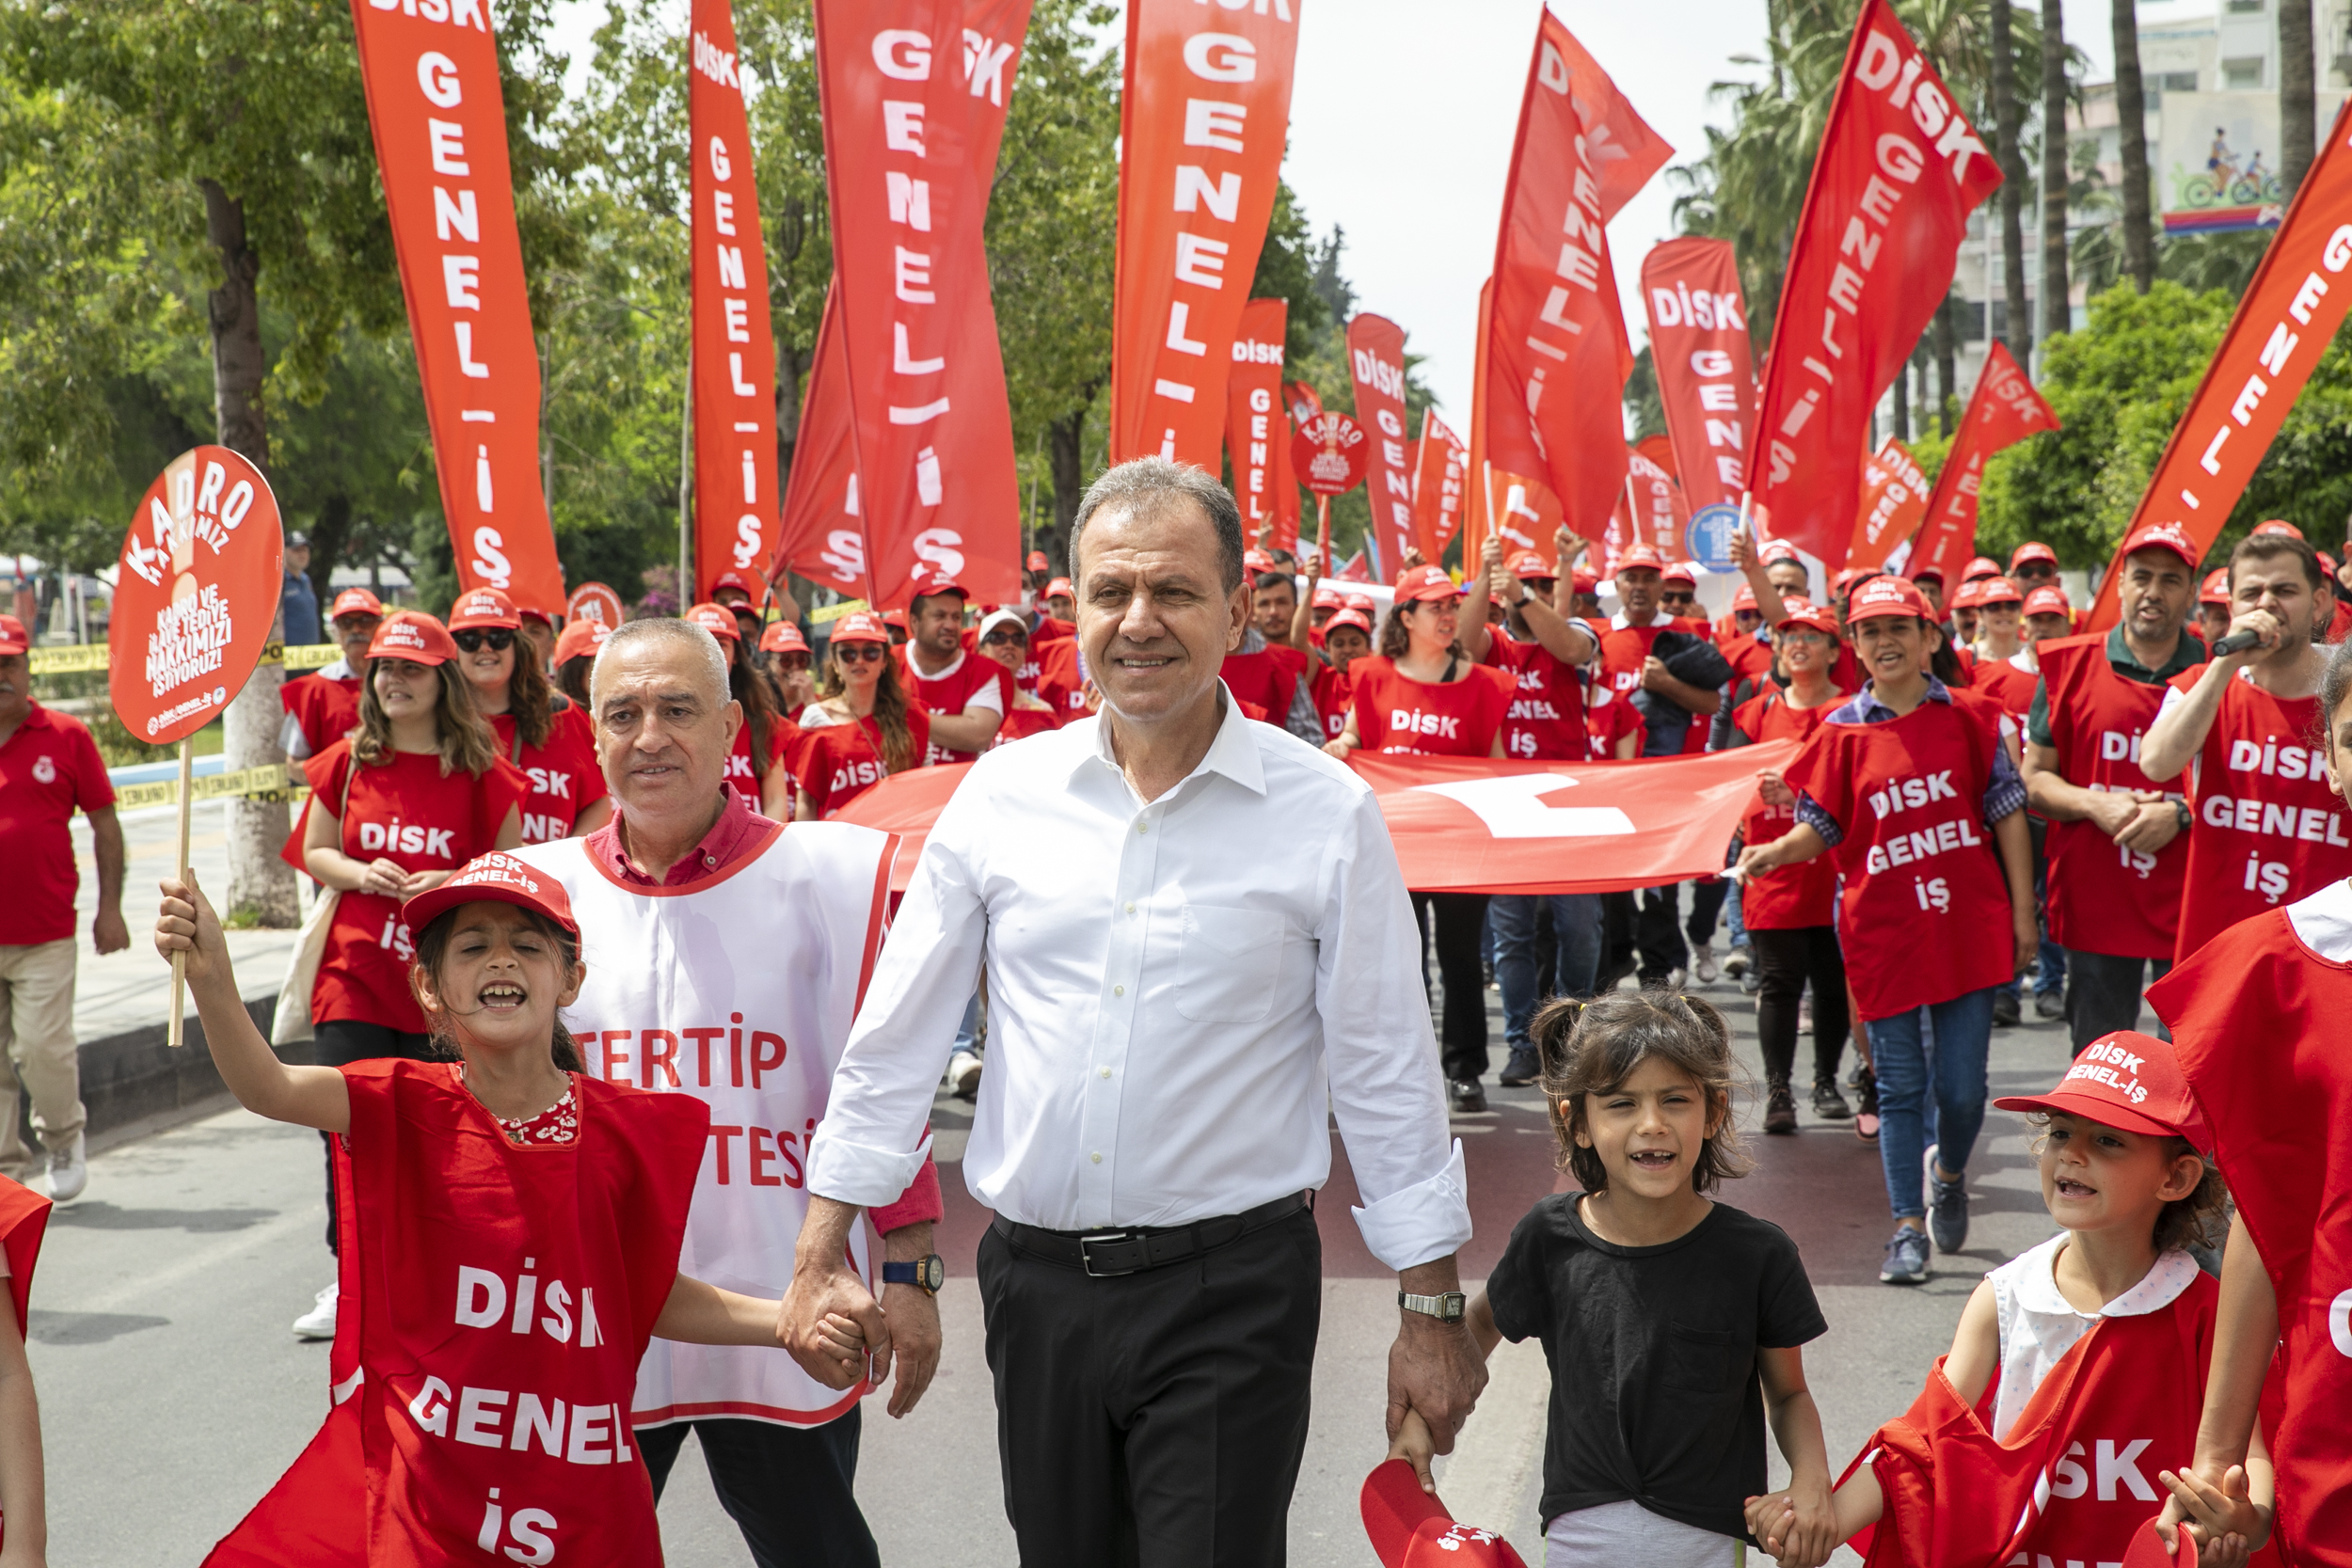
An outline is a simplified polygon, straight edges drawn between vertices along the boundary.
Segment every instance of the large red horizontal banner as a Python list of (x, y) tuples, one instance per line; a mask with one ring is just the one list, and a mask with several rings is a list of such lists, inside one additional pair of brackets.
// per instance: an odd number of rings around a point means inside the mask
[[(1725, 752), (1635, 763), (1520, 763), (1500, 760), (1356, 753), (1350, 763), (1376, 792), (1409, 889), (1417, 892), (1585, 893), (1627, 891), (1712, 875), (1722, 871), (1727, 845), (1755, 798), (1756, 772), (1786, 768), (1801, 743), (1784, 739)], [(901, 834), (893, 890), (904, 891), (931, 826), (968, 768), (964, 765), (914, 769), (894, 776), (859, 798), (834, 818)]]

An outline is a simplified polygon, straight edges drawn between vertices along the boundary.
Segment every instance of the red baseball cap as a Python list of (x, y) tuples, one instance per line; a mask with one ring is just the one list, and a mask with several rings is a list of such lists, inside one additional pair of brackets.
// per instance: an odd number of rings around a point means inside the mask
[(1344, 627), (1359, 629), (1368, 637), (1372, 636), (1374, 628), (1369, 619), (1361, 611), (1351, 610), (1341, 610), (1328, 619), (1322, 629), (1327, 639), (1333, 630)]
[(1345, 598), (1339, 591), (1326, 584), (1318, 584), (1312, 598), (1312, 608), (1337, 610), (1344, 608)]
[(1839, 634), (1835, 611), (1802, 599), (1788, 599), (1784, 601), (1785, 613), (1782, 626), (1793, 624), (1809, 627), (1834, 639)]
[(1932, 579), (1940, 585), (1946, 581), (1944, 570), (1940, 566), (1929, 564), (1913, 571), (1910, 575), (1913, 581), (1916, 583)]
[(1592, 594), (1597, 591), (1599, 584), (1599, 578), (1588, 568), (1580, 566), (1573, 569), (1571, 576), (1572, 594)]
[(1999, 562), (1988, 557), (1979, 556), (1972, 559), (1963, 573), (1963, 579), (1973, 580), (1980, 578), (2002, 575), (2003, 569)]
[(596, 620), (583, 617), (566, 625), (558, 637), (553, 655), (553, 664), (560, 666), (575, 657), (594, 656), (611, 634), (610, 629)]
[(330, 621), (350, 614), (362, 614), (380, 617), (384, 614), (384, 609), (376, 594), (363, 587), (352, 587), (341, 591), (332, 601), (328, 617)]
[(2210, 1134), (2177, 1062), (2172, 1045), (2145, 1034), (2125, 1030), (2104, 1035), (2078, 1053), (2055, 1088), (2044, 1095), (2000, 1097), (1993, 1103), (2003, 1110), (2061, 1112), (2134, 1132), (2185, 1137), (2200, 1149), (2210, 1148)]
[(730, 570), (719, 575), (712, 583), (712, 595), (722, 589), (733, 588), (751, 595), (755, 595), (757, 591), (754, 584), (741, 573)]
[(1344, 600), (1343, 609), (1355, 610), (1369, 616), (1377, 612), (1377, 602), (1368, 595), (1359, 594), (1347, 595)]
[(2142, 549), (2160, 548), (2175, 553), (2193, 570), (2200, 564), (2201, 553), (2193, 541), (2180, 524), (2170, 521), (2146, 523), (2135, 531), (2125, 539), (2122, 552), (2123, 558)]
[(1411, 1464), (1402, 1458), (1385, 1461), (1368, 1475), (1359, 1493), (1359, 1511), (1370, 1543), (1384, 1568), (1524, 1568), (1523, 1560), (1498, 1532), (1457, 1523), (1437, 1497), (1422, 1490)]
[(1027, 557), (1025, 565), (1026, 571), (1042, 573), (1050, 570), (1050, 562), (1043, 551), (1032, 550)]
[(797, 626), (792, 622), (779, 620), (769, 625), (762, 632), (758, 645), (760, 651), (771, 653), (796, 652), (810, 652), (809, 645)]
[(1934, 620), (1933, 610), (1914, 584), (1901, 578), (1883, 575), (1868, 579), (1855, 588), (1847, 609), (1846, 619), (1850, 626), (1865, 619), (1914, 616), (1925, 620)]
[(2058, 558), (2048, 545), (2035, 541), (2028, 541), (2018, 546), (2012, 552), (2010, 562), (2010, 569), (2012, 573), (2022, 562), (2045, 562), (2055, 567), (2058, 563)]
[(1074, 588), (1070, 578), (1065, 576), (1050, 579), (1044, 591), (1044, 598), (1051, 599), (1057, 597), (1069, 597), (1074, 599)]
[(366, 654), (370, 659), (393, 658), (426, 666), (437, 666), (457, 657), (457, 647), (445, 627), (436, 618), (420, 611), (399, 610), (386, 616), (375, 630)]
[(885, 627), (893, 628), (902, 631), (907, 630), (907, 617), (905, 610), (893, 610), (882, 612), (882, 620)]
[(1766, 565), (1786, 562), (1800, 562), (1800, 555), (1794, 546), (1785, 540), (1766, 540), (1758, 548), (1757, 557), (1759, 563)]
[[(1975, 603), (1979, 606), (1989, 606), (2005, 603), (2022, 603), (2025, 596), (2012, 581), (2004, 575), (1979, 580), (1975, 585)], [(2037, 593), (2057, 591), (2048, 589), (2040, 589)]]
[(1616, 557), (1612, 567), (1612, 576), (1618, 575), (1629, 568), (1647, 567), (1662, 571), (1667, 563), (1655, 547), (1644, 541), (1635, 541), (1625, 547)]
[(1760, 607), (1752, 588), (1743, 583), (1735, 591), (1731, 604), (1731, 610), (1735, 614), (1741, 611), (1760, 611)]
[(1521, 581), (1550, 581), (1556, 578), (1556, 569), (1534, 550), (1522, 550), (1513, 554), (1508, 562), (1508, 570)]
[(1841, 568), (1833, 578), (1831, 583), (1834, 597), (1845, 596), (1851, 585), (1866, 574), (1864, 569), (1854, 568)]
[(1275, 572), (1278, 568), (1271, 556), (1266, 552), (1253, 548), (1245, 551), (1243, 561), (1245, 571), (1252, 576)]
[(480, 588), (462, 594), (453, 606), (447, 625), (450, 630), (486, 628), (516, 629), (520, 626), (520, 619), (514, 601), (503, 592), (495, 588)]
[(2296, 525), (2282, 519), (2269, 519), (2256, 525), (2250, 531), (2249, 536), (2263, 536), (2280, 535), (2301, 540), (2306, 539), (2303, 531)]
[(859, 610), (841, 616), (834, 625), (830, 637), (831, 642), (877, 642), (888, 645), (891, 641), (886, 623), (869, 610)]
[(968, 591), (949, 574), (930, 563), (926, 562), (915, 569), (910, 579), (911, 598), (950, 595), (968, 600), (971, 596)]
[(1676, 562), (1665, 566), (1661, 572), (1661, 580), (1681, 581), (1695, 588), (1697, 580), (1697, 572), (1694, 564), (1685, 562)]
[(1400, 603), (1429, 601), (1446, 598), (1458, 598), (1464, 592), (1442, 568), (1431, 564), (1409, 569), (1401, 576), (1394, 591), (1394, 599)]
[(2026, 596), (2023, 607), (2025, 615), (2049, 614), (2071, 615), (2071, 605), (2063, 591), (2054, 586), (2045, 585), (2035, 589)]
[(557, 626), (557, 617), (551, 612), (533, 606), (524, 605), (517, 607), (516, 614), (522, 619), (537, 621), (552, 629)]
[(2200, 588), (2200, 603), (2228, 606), (2231, 601), (2230, 594), (2229, 573), (2227, 568), (2218, 568), (2206, 575)]
[(14, 615), (0, 614), (0, 656), (9, 656), (28, 653), (31, 645), (29, 637), (22, 621)]
[(700, 626), (715, 637), (740, 643), (741, 632), (731, 610), (726, 607), (711, 602), (695, 604), (685, 614), (684, 619)]
[(1953, 610), (1980, 608), (1982, 601), (1982, 590), (1985, 583), (1993, 578), (1973, 578), (1965, 580), (1951, 594), (1947, 602)]
[(402, 916), (411, 930), (420, 930), (435, 917), (456, 906), (477, 901), (500, 901), (540, 913), (577, 938), (580, 930), (564, 886), (558, 879), (520, 858), (505, 852), (489, 852), (468, 863), (446, 881), (405, 901)]

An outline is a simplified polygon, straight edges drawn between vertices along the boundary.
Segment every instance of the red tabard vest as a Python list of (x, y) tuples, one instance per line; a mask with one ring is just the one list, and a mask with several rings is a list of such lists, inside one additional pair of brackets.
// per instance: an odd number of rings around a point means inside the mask
[(660, 1563), (660, 1529), (628, 1418), (640, 1359), (676, 1278), (676, 1260), (707, 1132), (708, 1106), (691, 1096), (646, 1094), (575, 1074), (580, 1132), (572, 1144), (513, 1147), (444, 1064), (386, 1059), (346, 1067), (352, 1131), (336, 1140), (342, 1301), (330, 1368), (334, 1408), (288, 1473), (205, 1560), (209, 1567), (492, 1563), (630, 1568)]
[(1946, 1377), (1941, 1356), (1906, 1416), (1879, 1429), (1867, 1456), (1886, 1501), (1881, 1523), (1854, 1542), (1869, 1568), (1981, 1568), (2121, 1564), (2131, 1537), (2157, 1514), (2167, 1496), (2158, 1471), (2185, 1469), (2193, 1455), (2218, 1290), (2201, 1272), (2169, 1307), (2143, 1315), (2102, 1318), (2045, 1376), (2004, 1441), (1994, 1440), (1980, 1411), (1966, 1404)]
[[(1837, 889), (1837, 866), (1835, 855), (1821, 855), (1809, 862), (1777, 868), (1751, 878), (1740, 890), (1740, 920), (1747, 928), (1777, 930), (1831, 926)], [(1809, 737), (1842, 699), (1805, 710), (1789, 706), (1783, 692), (1774, 688), (1740, 705), (1731, 721), (1751, 742)], [(1744, 844), (1771, 843), (1792, 830), (1796, 821), (1793, 808), (1766, 805), (1757, 792), (1740, 824)]]
[(1037, 688), (1039, 698), (1056, 710), (1059, 722), (1066, 724), (1089, 714), (1084, 700), (1085, 681), (1076, 643), (1067, 636), (1048, 642), (1041, 638), (1037, 644), (1040, 671)]
[(552, 842), (569, 835), (580, 813), (608, 793), (596, 753), (594, 731), (585, 709), (570, 703), (552, 715), (546, 746), (517, 745), (516, 718), (510, 713), (490, 717), (501, 754), (514, 763), (528, 779), (530, 791), (521, 807), (522, 843)]
[(1389, 659), (1371, 654), (1351, 665), (1353, 708), (1361, 745), (1370, 751), (1477, 757), (1489, 756), (1517, 688), (1513, 675), (1487, 666), (1468, 665), (1466, 678), (1444, 684), (1424, 683), (1402, 675)]
[(1271, 644), (1255, 654), (1232, 653), (1225, 656), (1221, 669), (1221, 677), (1235, 698), (1264, 709), (1264, 721), (1281, 726), (1290, 710), (1297, 684), (1306, 672), (1309, 656), (1283, 644)]
[(1337, 739), (1344, 733), (1346, 717), (1351, 703), (1352, 684), (1348, 675), (1330, 665), (1317, 662), (1311, 673), (1311, 690), (1326, 740)]
[(2004, 660), (1977, 660), (1969, 671), (1969, 689), (1982, 693), (2006, 714), (2022, 721), (2030, 711), (2037, 683), (2034, 675)]
[(1790, 785), (1808, 794), (1844, 831), (1834, 854), (1843, 884), (1839, 928), (1849, 979), (1867, 1022), (2003, 983), (2013, 974), (2010, 911), (2003, 872), (1981, 812), (1996, 741), (1980, 721), (1957, 705), (1927, 700), (1907, 716), (1879, 724), (1820, 724), (1785, 774)]
[(281, 709), (294, 717), (314, 756), (344, 737), (360, 723), (361, 683), (358, 678), (328, 679), (323, 673), (315, 672), (286, 682), (280, 691)]
[[(2190, 835), (2180, 835), (2155, 854), (2121, 848), (2091, 821), (2052, 821), (2047, 830), (2046, 912), (2053, 942), (2082, 951), (2143, 959), (2169, 959), (2175, 949)], [(2141, 739), (2158, 712), (2166, 687), (2131, 681), (2116, 673), (2106, 656), (2106, 633), (2041, 642), (2039, 655), (2060, 778), (2091, 790), (2163, 790), (2179, 800), (2185, 780), (2152, 781), (2137, 764)]]
[[(1615, 695), (1626, 701), (1641, 689), (1641, 674), (1659, 635), (1671, 629), (1711, 639), (1711, 628), (1703, 621), (1661, 618), (1643, 627), (1606, 626), (1598, 635), (1600, 668)], [(1679, 755), (1705, 752), (1711, 721), (1711, 711), (1691, 715)]]
[[(2216, 718), (2197, 763), (2195, 816), (2190, 834), (2175, 957), (2186, 958), (2225, 927), (2303, 896), (2352, 872), (2352, 822), (2323, 775), (2317, 698), (2280, 701), (2241, 676), (2226, 681)], [(2197, 682), (2204, 665), (2179, 673), (2171, 684), (2185, 691)]]
[(1586, 723), (1585, 677), (1580, 668), (1563, 662), (1538, 642), (1515, 642), (1498, 631), (1489, 638), (1489, 664), (1516, 676), (1516, 688), (1504, 721), (1504, 756), (1516, 760), (1584, 760), (1590, 755), (1590, 737)]
[(2148, 991), (2149, 1004), (2172, 1031), (2178, 1059), (2210, 1128), (2218, 1162), (2276, 1291), (2280, 1345), (2273, 1370), (2282, 1396), (2279, 1420), (2265, 1410), (2265, 1435), (2280, 1479), (2276, 1540), (2289, 1564), (2352, 1565), (2352, 1227), (2344, 1217), (2352, 1197), (2352, 1064), (2342, 1040), (2344, 1020), (2352, 1015), (2352, 887), (2337, 880), (2294, 906), (2255, 915), (2214, 935)]

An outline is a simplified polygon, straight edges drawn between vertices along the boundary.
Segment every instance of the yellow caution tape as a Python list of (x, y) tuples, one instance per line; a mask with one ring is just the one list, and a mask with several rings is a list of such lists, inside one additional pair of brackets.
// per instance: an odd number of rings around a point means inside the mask
[(827, 625), (848, 614), (867, 610), (869, 606), (866, 601), (860, 599), (850, 599), (833, 605), (815, 609), (809, 612), (809, 620), (815, 625)]
[[(111, 666), (107, 644), (84, 644), (33, 648), (27, 657), (31, 674), (45, 675), (105, 671)], [(287, 646), (274, 642), (265, 645), (257, 664), (282, 664), (290, 670), (315, 670), (332, 664), (343, 656), (340, 644), (330, 643)]]
[(278, 654), (285, 669), (305, 671), (325, 668), (342, 657), (342, 649), (339, 643), (285, 646), (274, 645), (264, 653), (262, 662), (272, 662), (272, 653)]
[[(265, 766), (192, 779), (191, 801), (199, 801), (232, 797), (267, 801), (298, 800), (310, 793), (307, 785), (289, 782), (299, 776), (288, 766)], [(117, 787), (115, 808), (123, 811), (178, 804), (179, 784), (177, 778)]]

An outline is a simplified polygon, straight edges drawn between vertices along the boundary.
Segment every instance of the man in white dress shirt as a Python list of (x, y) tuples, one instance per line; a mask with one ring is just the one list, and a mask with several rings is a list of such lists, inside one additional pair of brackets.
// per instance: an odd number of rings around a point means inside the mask
[(1450, 1446), (1486, 1375), (1461, 1319), (1454, 1251), (1471, 1233), (1459, 1146), (1451, 1142), (1414, 923), (1393, 850), (1371, 790), (1343, 766), (1275, 726), (1248, 721), (1217, 678), (1251, 611), (1236, 503), (1201, 470), (1150, 458), (1110, 469), (1085, 497), (1073, 533), (1079, 643), (1104, 700), (1100, 716), (982, 756), (937, 821), (859, 1013), (812, 1149), (807, 1216), (787, 1302), (791, 1350), (813, 1375), (843, 1387), (866, 1370), (818, 1332), (828, 1311), (856, 1320), (882, 1372), (891, 1325), (841, 1257), (858, 1210), (896, 1199), (921, 1160), (932, 1093), (982, 964), (991, 995), (992, 1052), (962, 1166), (971, 1192), (995, 1213), (978, 1265), (1009, 1513), (1025, 1564), (1277, 1564), (1305, 1438), (1322, 1282), (1311, 1193), (1327, 1180), (1334, 1114), (1364, 1203), (1353, 1212), (1370, 1251), (1400, 1274), (1400, 1331), (1390, 1356), (1390, 1432), (1410, 1407)]

